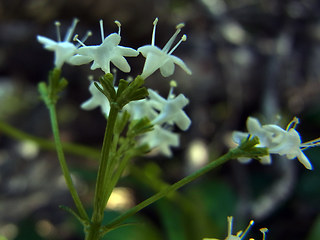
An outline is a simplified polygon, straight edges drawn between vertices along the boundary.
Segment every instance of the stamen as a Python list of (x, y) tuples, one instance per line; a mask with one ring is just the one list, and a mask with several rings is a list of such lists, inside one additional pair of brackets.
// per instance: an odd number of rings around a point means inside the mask
[(174, 97), (173, 91), (176, 86), (177, 88), (177, 82), (175, 80), (171, 80), (170, 83), (170, 91), (169, 89), (168, 99), (172, 98), (173, 97)]
[(117, 20), (113, 22), (115, 22), (115, 23), (118, 27), (118, 33), (120, 36), (121, 30), (121, 23)]
[(103, 24), (103, 20), (101, 18), (100, 22), (99, 20), (101, 33), (102, 43), (104, 40), (104, 33)]
[(180, 40), (171, 50), (168, 54), (169, 54), (169, 55), (173, 53), (176, 48), (182, 43), (180, 42), (183, 42), (187, 40), (187, 36), (184, 34)]
[(75, 18), (75, 20), (74, 18), (71, 26), (68, 30), (64, 40), (65, 41), (71, 42), (70, 41), (73, 34), (77, 24), (79, 21), (79, 19)]
[(253, 224), (254, 224), (254, 222), (252, 219), (249, 223), (249, 224), (245, 230), (241, 235), (241, 239), (243, 239), (245, 235)]
[(313, 147), (320, 146), (320, 138), (319, 138), (312, 140), (301, 144), (300, 147), (301, 150), (305, 150), (311, 147)]
[(59, 21), (55, 21), (56, 30), (57, 34), (57, 38), (58, 42), (61, 42), (61, 38), (60, 29), (61, 23)]
[(76, 34), (73, 39), (73, 41), (77, 41), (78, 43), (84, 47), (86, 47), (86, 46), (82, 41), (78, 39), (78, 34)]
[(162, 50), (166, 53), (168, 52), (176, 38), (179, 33), (180, 33), (181, 29), (184, 25), (182, 22), (180, 25), (179, 23), (176, 27), (176, 31), (172, 37), (171, 37), (167, 43), (163, 48)]
[(228, 224), (228, 236), (231, 236), (232, 235), (232, 231), (233, 217), (232, 216), (228, 216), (227, 218)]
[(299, 119), (296, 117), (294, 117), (289, 123), (287, 126), (286, 131), (289, 131), (292, 127), (294, 130), (297, 125), (298, 123), (299, 125)]
[(268, 229), (266, 228), (261, 228), (260, 231), (263, 235), (263, 239), (261, 240), (266, 240), (266, 234), (268, 231)]
[(85, 36), (81, 39), (82, 44), (83, 43), (91, 36), (92, 36), (92, 32), (90, 31), (88, 31)]
[(151, 45), (154, 46), (155, 44), (155, 38), (156, 26), (158, 22), (158, 18), (156, 18), (153, 23), (154, 27), (153, 26), (152, 40)]

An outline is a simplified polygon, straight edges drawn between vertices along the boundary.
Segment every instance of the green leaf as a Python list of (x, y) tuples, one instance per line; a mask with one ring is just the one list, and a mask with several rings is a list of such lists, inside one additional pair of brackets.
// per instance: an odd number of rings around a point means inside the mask
[(95, 85), (98, 89), (101, 92), (107, 97), (110, 103), (115, 101), (116, 99), (116, 92), (114, 88), (113, 81), (113, 76), (111, 73), (107, 73), (99, 79), (100, 82), (103, 88), (103, 89), (97, 84), (95, 82)]
[(70, 208), (66, 206), (62, 205), (59, 205), (59, 208), (71, 214), (72, 215), (85, 227), (89, 226), (89, 222), (88, 222), (80, 217), (77, 213)]
[(68, 81), (64, 78), (60, 78), (61, 70), (56, 68), (49, 72), (48, 80), (48, 84), (41, 82), (38, 85), (38, 89), (40, 93), (42, 99), (48, 107), (49, 104), (54, 104), (58, 101), (59, 97), (59, 94), (65, 89), (68, 84)]
[[(123, 88), (125, 88), (122, 86), (120, 91), (117, 97), (117, 101), (119, 105), (121, 108), (127, 104), (128, 103), (132, 101), (143, 99), (148, 96), (148, 92), (146, 88), (142, 86), (144, 83), (144, 79), (139, 76), (129, 84), (127, 86), (124, 90)], [(121, 80), (120, 83), (124, 85), (124, 83), (121, 83)]]
[(128, 87), (129, 83), (123, 79), (120, 79), (117, 91), (117, 97), (121, 96), (122, 92)]

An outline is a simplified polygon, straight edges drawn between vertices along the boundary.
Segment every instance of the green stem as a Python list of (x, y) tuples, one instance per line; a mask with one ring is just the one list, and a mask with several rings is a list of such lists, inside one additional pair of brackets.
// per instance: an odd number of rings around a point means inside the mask
[(89, 232), (86, 238), (88, 240), (98, 240), (97, 235), (99, 233), (93, 233), (98, 230), (99, 232), (102, 222), (104, 214), (105, 204), (106, 206), (105, 193), (109, 187), (106, 182), (108, 178), (107, 174), (113, 171), (109, 169), (111, 165), (110, 155), (110, 150), (112, 143), (113, 136), (115, 123), (118, 115), (119, 108), (111, 103), (111, 107), (109, 115), (102, 147), (101, 153), (101, 157), (97, 177), (95, 194), (94, 199), (94, 206), (92, 218), (92, 223), (90, 227)]
[(58, 124), (57, 120), (55, 104), (48, 104), (47, 106), (49, 110), (52, 129), (53, 134), (57, 153), (60, 165), (66, 182), (68, 188), (71, 194), (79, 213), (80, 217), (84, 220), (88, 221), (89, 219), (87, 214), (84, 208), (76, 190), (71, 177), (65, 158), (60, 137)]
[(219, 166), (229, 160), (235, 158), (239, 155), (240, 155), (240, 152), (237, 152), (238, 148), (231, 150), (227, 153), (216, 160), (210, 163), (209, 164), (190, 175), (184, 178), (172, 185), (154, 195), (132, 208), (127, 211), (123, 214), (118, 217), (105, 226), (105, 228), (109, 228), (110, 229), (114, 228), (118, 226), (124, 221), (144, 208), (171, 193), (203, 175), (213, 169)]
[[(0, 120), (0, 129), (1, 133), (21, 141), (31, 141), (37, 144), (41, 149), (50, 150), (55, 150), (55, 142), (51, 140), (49, 140), (29, 134), (18, 129)], [(87, 158), (92, 158), (99, 159), (100, 155), (100, 151), (98, 150), (84, 145), (69, 143), (64, 142), (62, 145), (63, 151), (69, 153)]]

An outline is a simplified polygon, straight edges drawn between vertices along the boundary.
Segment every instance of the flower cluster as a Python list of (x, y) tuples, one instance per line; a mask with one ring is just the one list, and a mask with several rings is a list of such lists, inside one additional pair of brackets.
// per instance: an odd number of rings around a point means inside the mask
[(58, 41), (57, 42), (46, 37), (41, 36), (37, 36), (38, 41), (43, 44), (45, 48), (55, 53), (55, 68), (61, 68), (64, 62), (74, 65), (80, 65), (92, 62), (91, 69), (93, 70), (99, 68), (106, 73), (110, 73), (110, 63), (114, 64), (119, 69), (124, 72), (130, 72), (131, 69), (125, 57), (136, 57), (141, 53), (146, 59), (141, 76), (144, 78), (148, 77), (158, 69), (164, 77), (168, 77), (174, 73), (174, 64), (179, 65), (187, 74), (191, 74), (191, 71), (181, 59), (172, 55), (173, 51), (179, 46), (181, 42), (186, 41), (186, 35), (183, 35), (180, 41), (172, 48), (171, 47), (184, 24), (177, 25), (177, 30), (162, 50), (155, 45), (155, 34), (158, 18), (156, 18), (154, 22), (151, 45), (146, 45), (141, 47), (137, 50), (127, 47), (120, 46), (121, 36), (121, 25), (119, 21), (115, 21), (118, 27), (118, 33), (113, 33), (104, 38), (103, 20), (100, 20), (101, 37), (102, 41), (101, 45), (87, 46), (83, 43), (91, 33), (89, 31), (83, 40), (79, 40), (76, 34), (73, 39), (78, 42), (78, 46), (70, 42), (78, 20), (74, 20), (72, 25), (69, 29), (63, 41), (61, 41), (59, 25), (60, 27), (60, 23), (56, 21)]
[[(312, 170), (312, 166), (310, 162), (302, 151), (310, 147), (319, 146), (320, 144), (320, 138), (314, 140), (303, 143), (301, 141), (300, 135), (295, 129), (299, 121), (296, 117), (287, 125), (286, 129), (282, 129), (282, 128), (274, 124), (261, 125), (257, 119), (252, 117), (248, 117), (246, 125), (247, 125), (248, 133), (240, 132), (237, 131), (233, 133), (233, 141), (240, 145), (242, 140), (246, 138), (250, 135), (258, 137), (260, 142), (257, 147), (267, 147), (270, 154), (278, 154), (285, 157), (289, 159), (293, 159), (297, 158), (307, 169)], [(266, 164), (271, 164), (271, 158), (269, 154), (260, 158), (261, 163)], [(245, 158), (241, 158), (238, 160), (245, 162), (249, 161), (251, 159)]]
[[(175, 32), (163, 49), (158, 48), (155, 44), (155, 35), (158, 18), (156, 18), (154, 22), (151, 45), (146, 45), (141, 47), (137, 50), (127, 47), (120, 46), (121, 36), (121, 25), (119, 21), (115, 21), (118, 27), (118, 32), (104, 37), (103, 21), (100, 20), (101, 39), (102, 44), (94, 46), (85, 46), (84, 41), (91, 33), (89, 32), (84, 40), (79, 40), (77, 35), (74, 36), (74, 41), (78, 42), (78, 47), (69, 41), (78, 21), (76, 18), (68, 31), (64, 41), (61, 41), (59, 23), (56, 23), (57, 27), (58, 43), (52, 40), (38, 35), (38, 41), (46, 46), (45, 48), (55, 52), (55, 68), (61, 68), (64, 62), (75, 65), (80, 65), (92, 62), (91, 69), (94, 70), (100, 68), (105, 74), (110, 73), (110, 65), (111, 63), (123, 72), (130, 72), (131, 69), (125, 57), (136, 57), (140, 53), (146, 58), (143, 70), (141, 75), (144, 79), (148, 77), (158, 69), (164, 77), (168, 77), (174, 73), (174, 64), (178, 65), (190, 75), (191, 71), (181, 59), (172, 55), (173, 51), (178, 47), (181, 42), (186, 41), (186, 35), (183, 35), (180, 41), (172, 48), (171, 47), (184, 24), (178, 24)], [(170, 92), (166, 100), (153, 90), (148, 88), (149, 98), (131, 102), (123, 108), (130, 113), (132, 120), (140, 119), (145, 116), (150, 120), (154, 127), (153, 131), (148, 132), (141, 136), (139, 140), (141, 144), (147, 143), (151, 149), (157, 149), (163, 154), (167, 156), (171, 156), (171, 152), (170, 147), (175, 147), (179, 146), (179, 134), (172, 132), (174, 125), (184, 131), (189, 128), (191, 121), (182, 109), (190, 102), (182, 93), (176, 96), (172, 93), (176, 83), (172, 80)], [(91, 98), (84, 102), (81, 107), (86, 110), (91, 110), (97, 107), (101, 108), (103, 114), (108, 117), (110, 109), (110, 104), (107, 99), (92, 82), (89, 87)]]
[[(254, 223), (254, 222), (252, 219), (249, 223), (249, 224), (245, 230), (246, 231), (240, 231), (235, 235), (232, 234), (233, 217), (232, 216), (228, 216), (230, 217), (227, 217), (228, 225), (228, 234), (225, 240), (240, 240), (244, 239), (245, 235), (246, 235), (250, 228)], [(261, 240), (265, 240), (266, 238), (266, 232), (269, 230), (266, 228), (259, 229), (263, 235), (263, 239)], [(218, 240), (220, 239), (212, 238), (205, 238), (202, 240)], [(255, 239), (249, 238), (253, 240)]]
[[(191, 123), (191, 121), (183, 110), (184, 107), (188, 104), (189, 100), (182, 94), (175, 96), (173, 90), (176, 85), (175, 81), (171, 81), (171, 87), (167, 99), (163, 98), (155, 91), (151, 89), (148, 89), (149, 94), (148, 98), (128, 103), (123, 109), (130, 113), (132, 121), (144, 117), (148, 117), (154, 126), (154, 130), (144, 134), (139, 141), (142, 144), (147, 143), (151, 149), (158, 149), (160, 153), (164, 154), (166, 156), (171, 156), (170, 146), (175, 147), (179, 146), (179, 134), (172, 132), (173, 125), (177, 125), (180, 129), (184, 131), (188, 129)], [(89, 88), (92, 95), (90, 99), (89, 99), (80, 106), (86, 110), (91, 110), (97, 107), (100, 107), (103, 114), (107, 117), (110, 110), (110, 105), (107, 99), (95, 86), (93, 82), (92, 82)]]

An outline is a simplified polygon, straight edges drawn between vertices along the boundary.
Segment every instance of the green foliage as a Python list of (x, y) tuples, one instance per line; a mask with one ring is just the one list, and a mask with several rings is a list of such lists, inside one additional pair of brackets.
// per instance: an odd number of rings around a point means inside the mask
[(113, 76), (110, 72), (99, 79), (102, 86), (102, 89), (96, 82), (95, 85), (99, 90), (101, 92), (106, 96), (110, 103), (110, 105), (116, 105), (120, 110), (127, 104), (132, 101), (141, 100), (148, 96), (148, 91), (143, 85), (145, 80), (141, 76), (137, 76), (130, 84), (126, 80), (120, 79), (117, 91), (115, 89), (113, 83)]
[(40, 93), (40, 96), (47, 106), (51, 104), (56, 104), (59, 98), (60, 93), (65, 89), (68, 84), (67, 80), (65, 78), (61, 78), (61, 70), (57, 68), (56, 68), (49, 72), (48, 83), (48, 84), (44, 82), (40, 82), (38, 85), (38, 89)]

